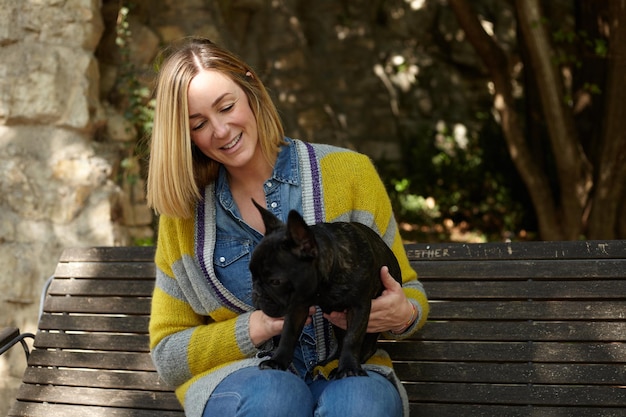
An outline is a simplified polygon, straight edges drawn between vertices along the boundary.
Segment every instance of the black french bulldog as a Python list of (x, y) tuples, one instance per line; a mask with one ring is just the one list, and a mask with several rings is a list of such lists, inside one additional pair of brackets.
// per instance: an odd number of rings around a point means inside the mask
[(253, 252), (249, 267), (252, 272), (254, 305), (270, 317), (285, 317), (284, 325), (279, 343), (271, 358), (262, 362), (259, 367), (284, 370), (292, 363), (295, 346), (309, 315), (309, 307), (317, 304), (324, 312), (347, 311), (347, 331), (334, 326), (338, 344), (339, 365), (332, 377), (337, 379), (350, 376), (368, 375), (360, 366), (375, 353), (379, 333), (366, 333), (372, 301), (384, 291), (380, 276), (381, 267), (386, 265), (394, 278), (401, 283), (401, 271), (394, 254), (376, 232), (361, 223), (351, 222), (321, 223), (309, 227), (297, 211), (290, 211), (286, 224), (252, 200), (261, 214), (267, 232)]

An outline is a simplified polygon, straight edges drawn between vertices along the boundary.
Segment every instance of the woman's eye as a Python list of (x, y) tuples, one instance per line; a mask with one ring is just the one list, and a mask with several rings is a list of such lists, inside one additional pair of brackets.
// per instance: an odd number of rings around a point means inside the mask
[(221, 109), (221, 112), (224, 113), (230, 111), (234, 107), (234, 103), (232, 104), (230, 104)]
[(196, 131), (201, 129), (205, 124), (205, 122), (200, 122), (202, 123), (199, 123), (193, 127), (192, 126), (192, 131)]

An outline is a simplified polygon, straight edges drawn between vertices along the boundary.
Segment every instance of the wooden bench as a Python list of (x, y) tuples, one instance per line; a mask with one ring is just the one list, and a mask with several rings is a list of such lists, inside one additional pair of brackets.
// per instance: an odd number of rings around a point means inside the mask
[[(409, 393), (412, 416), (577, 416), (626, 416), (626, 241), (546, 242), (469, 244), (407, 244), (408, 254), (428, 292), (432, 307), (429, 321), (414, 339), (399, 342), (382, 341)], [(149, 356), (147, 328), (154, 277), (153, 248), (92, 248), (65, 250), (48, 289), (32, 351), (17, 398), (8, 415), (41, 417), (128, 416), (183, 416), (172, 391), (159, 380)]]

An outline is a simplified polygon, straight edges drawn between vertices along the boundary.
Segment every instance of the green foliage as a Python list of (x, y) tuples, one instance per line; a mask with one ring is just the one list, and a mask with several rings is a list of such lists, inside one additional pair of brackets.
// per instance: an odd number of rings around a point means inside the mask
[[(555, 55), (554, 60), (556, 64), (561, 67), (570, 67), (578, 69), (582, 68), (584, 56), (587, 55), (603, 59), (607, 58), (608, 50), (608, 44), (607, 39), (599, 37), (593, 37), (585, 31), (581, 30), (577, 31), (569, 28), (559, 27), (552, 32), (552, 38), (555, 48)], [(599, 84), (586, 82), (583, 86), (584, 91), (599, 96), (602, 92)], [(568, 103), (573, 103), (573, 92), (566, 93), (565, 100)], [(551, 24), (547, 20), (546, 24)]]
[(495, 127), (490, 131), (487, 127), (480, 136), (459, 123), (453, 126), (441, 121), (433, 128), (424, 130), (422, 136), (405, 140), (402, 151), (403, 159), (399, 165), (390, 161), (379, 161), (378, 165), (384, 182), (389, 185), (389, 192), (395, 212), (399, 222), (413, 225), (412, 230), (417, 233), (403, 232), (406, 239), (450, 240), (453, 229), (462, 229), (482, 236), (480, 240), (501, 240), (519, 234), (525, 215), (519, 196), (525, 194), (520, 184), (516, 182), (517, 176), (503, 145), (500, 130)]
[[(124, 144), (117, 179), (120, 186), (128, 192), (130, 196), (137, 192), (142, 192), (135, 184), (144, 177), (144, 166), (149, 150), (145, 138), (149, 137), (151, 133), (155, 107), (155, 103), (150, 90), (141, 79), (142, 68), (137, 68), (131, 56), (131, 43), (132, 29), (128, 18), (133, 7), (132, 2), (120, 1), (120, 5), (115, 26), (115, 42), (119, 59), (116, 83), (109, 98), (114, 105), (133, 126), (137, 135), (136, 140)], [(136, 238), (133, 239), (133, 246), (154, 246), (156, 240), (152, 237)], [(153, 228), (156, 228), (156, 224), (152, 224)], [(153, 217), (153, 223), (157, 221)]]
[(134, 124), (141, 136), (149, 135), (152, 128), (152, 122), (154, 114), (155, 101), (151, 96), (151, 92), (149, 88), (141, 83), (138, 76), (138, 70), (135, 66), (130, 58), (131, 51), (129, 46), (132, 33), (128, 19), (130, 8), (126, 6), (122, 6), (119, 11), (116, 29), (116, 41), (122, 61), (120, 68), (118, 91), (125, 99), (125, 109), (124, 116)]
[(138, 180), (141, 170), (141, 162), (148, 154), (145, 138), (149, 137), (152, 129), (155, 105), (155, 101), (149, 88), (140, 82), (138, 70), (131, 60), (130, 40), (132, 33), (128, 19), (131, 9), (131, 3), (123, 3), (118, 12), (118, 18), (116, 24), (116, 36), (115, 43), (118, 47), (121, 61), (116, 92), (120, 98), (118, 106), (122, 108), (124, 117), (133, 124), (137, 131), (139, 138), (128, 150), (128, 154), (121, 162), (123, 180), (132, 184)]
[(133, 246), (155, 246), (156, 244), (155, 239), (152, 237), (148, 237), (144, 238), (135, 238), (133, 241)]
[[(580, 45), (584, 46), (586, 50), (590, 51), (594, 54), (601, 58), (606, 58), (608, 51), (608, 44), (606, 38), (592, 38), (587, 32), (582, 30), (576, 31), (562, 27), (552, 31), (552, 38), (557, 46), (561, 44)], [(578, 60), (576, 56), (572, 56), (574, 60)]]

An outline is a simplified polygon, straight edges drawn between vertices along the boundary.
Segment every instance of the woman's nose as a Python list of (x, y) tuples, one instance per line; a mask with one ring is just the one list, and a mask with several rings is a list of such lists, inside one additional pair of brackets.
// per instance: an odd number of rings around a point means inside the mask
[(213, 134), (213, 136), (217, 138), (222, 138), (228, 134), (228, 126), (226, 122), (222, 120), (217, 119), (212, 122)]

